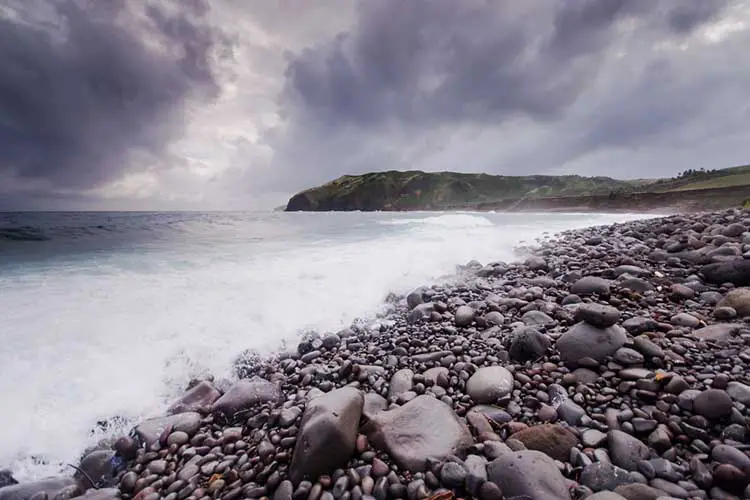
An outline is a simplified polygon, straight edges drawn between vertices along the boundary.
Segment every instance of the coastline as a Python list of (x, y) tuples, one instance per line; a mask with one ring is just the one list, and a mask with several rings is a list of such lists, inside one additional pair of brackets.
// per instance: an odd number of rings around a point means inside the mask
[[(19, 488), (42, 488), (52, 499), (64, 489), (69, 496), (88, 490), (85, 498), (263, 498), (286, 499), (425, 498), (434, 494), (494, 500), (527, 494), (537, 498), (583, 498), (587, 493), (638, 484), (672, 495), (718, 489), (741, 496), (750, 479), (745, 463), (747, 442), (736, 426), (747, 425), (746, 374), (729, 369), (726, 380), (689, 373), (691, 360), (712, 361), (703, 354), (748, 346), (749, 324), (713, 307), (730, 292), (715, 283), (687, 279), (712, 261), (747, 261), (750, 211), (690, 214), (567, 231), (538, 242), (532, 255), (520, 263), (462, 266), (463, 282), (421, 288), (404, 297), (392, 297), (393, 310), (376, 329), (361, 327), (302, 339), (296, 349), (267, 358), (247, 357), (237, 368), (245, 381), (196, 381), (167, 417), (145, 420), (132, 433), (87, 454), (74, 478), (0, 488), (0, 500), (19, 497)], [(526, 471), (527, 481), (507, 476), (499, 463)], [(619, 476), (626, 472), (614, 488), (601, 488), (601, 477)], [(673, 405), (688, 416), (678, 422), (671, 421)], [(711, 400), (707, 412), (696, 408), (698, 397)], [(591, 338), (607, 348), (603, 351), (590, 350)], [(705, 324), (734, 325), (702, 332)], [(696, 219), (721, 221), (720, 229)], [(727, 411), (715, 417), (712, 412), (718, 404)], [(720, 293), (709, 300), (698, 299), (707, 293)], [(715, 362), (723, 370), (727, 358)]]

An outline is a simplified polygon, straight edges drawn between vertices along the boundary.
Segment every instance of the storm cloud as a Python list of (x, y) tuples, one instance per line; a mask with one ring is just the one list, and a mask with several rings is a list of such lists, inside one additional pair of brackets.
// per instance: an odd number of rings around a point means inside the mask
[(296, 191), (343, 175), (388, 169), (481, 171), (508, 175), (568, 173), (630, 177), (670, 176), (686, 168), (719, 168), (747, 162), (750, 120), (746, 89), (750, 86), (750, 61), (744, 56), (750, 40), (750, 2), (746, 0), (408, 0), (351, 0), (224, 2), (162, 0), (125, 2), (119, 9), (91, 0), (16, 0), (14, 14), (0, 17), (0, 201), (17, 191), (39, 200), (93, 207), (100, 198), (132, 208), (250, 208), (280, 204)]
[[(53, 191), (90, 189), (132, 171), (138, 153), (143, 158), (162, 156), (166, 145), (181, 133), (182, 113), (187, 100), (210, 101), (218, 96), (219, 90), (214, 71), (214, 57), (231, 46), (231, 40), (220, 30), (203, 22), (210, 8), (207, 0), (193, 0), (176, 3), (160, 2), (110, 2), (63, 0), (25, 0), (11, 3), (0, 18), (0, 173), (5, 180), (2, 190), (6, 192), (31, 186)], [(153, 166), (152, 159), (139, 168)]]

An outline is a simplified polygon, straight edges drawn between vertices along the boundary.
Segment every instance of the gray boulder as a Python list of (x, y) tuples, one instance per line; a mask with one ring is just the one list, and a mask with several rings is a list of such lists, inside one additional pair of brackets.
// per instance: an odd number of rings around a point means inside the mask
[(202, 381), (187, 391), (178, 399), (171, 404), (167, 411), (168, 414), (174, 414), (188, 412), (193, 412), (208, 413), (215, 402), (220, 398), (221, 394), (214, 386), (213, 384), (207, 381)]
[(343, 387), (309, 401), (302, 418), (299, 432), (290, 467), (290, 479), (295, 485), (307, 477), (314, 481), (320, 475), (333, 472), (337, 467), (343, 467), (351, 457), (355, 449), (358, 427), (364, 404), (364, 396), (362, 392), (352, 387)]
[[(82, 460), (73, 476), (80, 491), (85, 491), (93, 487), (114, 487), (117, 483), (116, 472), (111, 461), (115, 454), (114, 450), (96, 450), (86, 455)], [(89, 479), (94, 482), (93, 486), (90, 482)]]
[(480, 367), (469, 379), (466, 384), (466, 391), (475, 403), (495, 403), (499, 399), (510, 393), (513, 387), (514, 378), (512, 374), (505, 368), (498, 366)]
[(407, 294), (406, 300), (408, 309), (411, 310), (423, 303), (424, 299), (423, 298), (423, 288), (419, 288)]
[(4, 470), (0, 470), (0, 488), (13, 485), (18, 484), (18, 483), (13, 476), (11, 471), (7, 469), (2, 469)]
[(455, 313), (455, 322), (456, 326), (463, 327), (469, 326), (474, 321), (475, 313), (474, 309), (468, 306), (463, 305), (458, 307)]
[(609, 295), (610, 291), (610, 281), (603, 278), (592, 276), (587, 276), (580, 279), (573, 284), (570, 289), (570, 293), (581, 296), (586, 296), (595, 294), (602, 295)]
[(248, 411), (257, 405), (268, 403), (278, 404), (283, 402), (283, 395), (279, 387), (275, 384), (259, 377), (254, 377), (250, 379), (244, 379), (237, 382), (212, 405), (212, 412), (219, 421), (234, 422), (248, 417)]
[(614, 492), (610, 491), (600, 491), (586, 498), (589, 500), (629, 500), (624, 497)]
[(186, 432), (190, 437), (197, 432), (200, 427), (202, 418), (200, 414), (195, 412), (187, 412), (174, 415), (161, 417), (157, 417), (145, 420), (136, 426), (134, 430), (136, 435), (141, 442), (149, 446), (158, 441), (164, 431), (170, 426), (171, 432), (178, 431)]
[(730, 307), (734, 309), (739, 317), (745, 317), (750, 316), (750, 287), (741, 287), (729, 291), (717, 306), (722, 307)]
[(502, 454), (488, 465), (488, 479), (499, 487), (506, 498), (515, 497), (526, 497), (535, 500), (570, 500), (570, 494), (566, 480), (559, 471), (553, 459), (538, 451), (530, 450)]
[(715, 284), (732, 283), (737, 286), (750, 286), (750, 260), (741, 258), (725, 262), (714, 263), (703, 267), (700, 272), (706, 282)]
[(694, 336), (702, 340), (718, 342), (726, 342), (736, 335), (744, 326), (743, 324), (735, 323), (720, 323), (707, 326), (693, 331)]
[(451, 455), (463, 455), (466, 449), (475, 443), (468, 428), (457, 416), (449, 406), (433, 397), (421, 394), (401, 407), (375, 414), (362, 430), (367, 434), (369, 440), (377, 449), (387, 452), (402, 469), (417, 472), (426, 470), (428, 458), (444, 459)]
[(612, 355), (627, 342), (627, 337), (624, 329), (617, 325), (604, 328), (598, 328), (584, 322), (580, 322), (574, 325), (557, 340), (556, 345), (562, 359), (567, 365), (576, 365), (581, 358), (591, 358), (599, 362), (604, 361), (607, 357)]
[(544, 355), (551, 344), (550, 338), (532, 327), (522, 327), (513, 331), (510, 345), (508, 353), (511, 359), (523, 362), (539, 358)]
[(628, 471), (637, 471), (637, 465), (639, 461), (648, 459), (650, 456), (650, 448), (638, 439), (622, 431), (616, 430), (610, 430), (607, 435), (610, 455), (613, 464)]
[(599, 328), (605, 328), (616, 324), (620, 318), (620, 312), (617, 308), (607, 305), (592, 303), (587, 303), (579, 306), (574, 316), (577, 323), (582, 321)]
[(557, 322), (547, 314), (541, 311), (532, 310), (523, 314), (521, 320), (525, 324), (531, 326), (543, 326), (547, 327), (554, 326)]
[(28, 500), (35, 495), (46, 494), (50, 499), (62, 490), (75, 485), (74, 479), (67, 477), (53, 477), (27, 483), (22, 483), (4, 487), (0, 489), (0, 500)]
[(411, 310), (407, 316), (407, 323), (413, 324), (430, 319), (431, 315), (435, 310), (435, 305), (431, 302), (418, 304), (414, 309)]

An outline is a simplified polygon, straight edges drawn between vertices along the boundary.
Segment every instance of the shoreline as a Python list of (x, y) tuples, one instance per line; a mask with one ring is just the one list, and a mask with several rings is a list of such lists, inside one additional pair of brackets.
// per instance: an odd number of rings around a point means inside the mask
[[(420, 500), (434, 494), (491, 500), (526, 495), (536, 498), (581, 498), (596, 490), (613, 490), (635, 484), (684, 498), (709, 498), (712, 487), (741, 496), (750, 481), (750, 441), (738, 429), (750, 423), (750, 380), (733, 367), (750, 365), (750, 351), (722, 377), (710, 373), (687, 373), (694, 358), (712, 367), (714, 352), (750, 346), (750, 323), (715, 307), (730, 291), (694, 276), (710, 261), (748, 260), (750, 211), (683, 214), (560, 232), (530, 244), (536, 250), (522, 263), (459, 266), (467, 281), (428, 286), (392, 300), (393, 308), (379, 328), (353, 329), (301, 339), (294, 352), (284, 352), (264, 358), (248, 356), (238, 368), (245, 380), (230, 385), (223, 381), (196, 381), (168, 416), (145, 419), (132, 433), (87, 454), (74, 477), (0, 488), (0, 500), (19, 498), (19, 489), (45, 491), (50, 499), (64, 489), (69, 496), (88, 490), (84, 498), (191, 499), (200, 497), (347, 500), (398, 498)], [(525, 471), (526, 482), (502, 472), (510, 466)], [(733, 325), (703, 332), (704, 337), (694, 335), (708, 324)], [(717, 357), (715, 366), (724, 370), (728, 357)], [(703, 352), (690, 344), (708, 345)], [(709, 302), (701, 294), (715, 293)]]

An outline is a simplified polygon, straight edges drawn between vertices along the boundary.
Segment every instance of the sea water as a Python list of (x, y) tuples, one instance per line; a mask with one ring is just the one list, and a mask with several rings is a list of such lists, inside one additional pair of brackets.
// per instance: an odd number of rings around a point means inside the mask
[[(457, 265), (475, 259), (483, 263), (519, 258), (514, 249), (519, 243), (562, 230), (641, 218), (632, 214), (360, 213), (268, 213), (0, 213), (0, 468), (10, 468), (19, 480), (30, 480), (63, 472), (86, 448), (111, 433), (119, 433), (143, 418), (160, 413), (194, 376), (229, 377), (234, 359), (247, 348), (267, 353), (307, 330), (334, 331), (377, 313), (389, 292), (402, 293), (454, 273)], [(100, 420), (115, 424), (101, 427)]]

